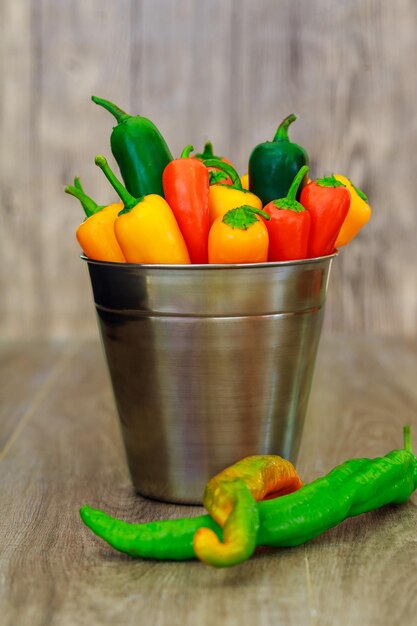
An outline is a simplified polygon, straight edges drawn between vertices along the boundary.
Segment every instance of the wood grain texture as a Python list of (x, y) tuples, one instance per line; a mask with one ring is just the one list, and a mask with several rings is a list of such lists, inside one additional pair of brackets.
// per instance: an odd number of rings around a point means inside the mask
[(82, 216), (76, 201), (63, 195), (63, 186), (79, 173), (88, 192), (101, 203), (112, 199), (112, 191), (93, 163), (95, 153), (110, 154), (108, 140), (113, 118), (90, 102), (92, 92), (116, 101), (121, 106), (154, 119), (176, 155), (190, 141), (198, 148), (210, 137), (218, 153), (230, 156), (243, 174), (251, 148), (272, 136), (279, 121), (292, 110), (300, 116), (291, 130), (292, 139), (305, 145), (311, 155), (312, 176), (336, 170), (348, 175), (369, 194), (374, 210), (371, 224), (336, 260), (327, 308), (326, 328), (415, 336), (417, 329), (417, 274), (415, 252), (417, 182), (412, 170), (413, 156), (417, 151), (417, 66), (413, 61), (417, 54), (417, 4), (412, 0), (347, 0), (339, 3), (334, 0), (259, 0), (120, 0), (92, 0), (87, 3), (77, 0), (2, 0), (0, 11), (0, 79), (5, 88), (0, 91), (0, 288), (0, 325), (2, 337), (88, 335), (96, 332), (86, 268), (79, 260), (74, 231)]
[(51, 344), (45, 352), (39, 343), (27, 342), (0, 345), (0, 379), (3, 383), (0, 387), (0, 455), (2, 450), (13, 438), (20, 424), (25, 422), (32, 411), (43, 398), (44, 390), (49, 388), (50, 380), (54, 379), (56, 366), (60, 361), (62, 350), (60, 345)]
[[(351, 626), (360, 623), (370, 626), (413, 625), (417, 608), (414, 585), (417, 557), (415, 534), (417, 500), (415, 494), (405, 506), (389, 507), (347, 521), (304, 546), (285, 550), (261, 549), (249, 561), (233, 569), (218, 571), (196, 562), (174, 563), (134, 560), (112, 550), (83, 527), (77, 513), (82, 503), (98, 506), (131, 522), (195, 514), (201, 509), (148, 501), (135, 495), (131, 488), (119, 435), (114, 406), (101, 352), (96, 342), (62, 345), (59, 358), (54, 345), (34, 343), (22, 371), (22, 384), (29, 390), (40, 373), (37, 357), (55, 371), (43, 384), (49, 386), (6, 451), (0, 452), (0, 610), (2, 626), (86, 626), (92, 624), (131, 626), (135, 624), (251, 626), (255, 624), (301, 624)], [(305, 481), (313, 479), (348, 457), (381, 455), (401, 444), (402, 425), (408, 420), (417, 431), (416, 341), (325, 335), (320, 350), (298, 467)], [(21, 345), (7, 347), (11, 365), (22, 358)], [(20, 400), (19, 390), (13, 384), (7, 389), (9, 405)], [(7, 424), (0, 420), (0, 440)]]

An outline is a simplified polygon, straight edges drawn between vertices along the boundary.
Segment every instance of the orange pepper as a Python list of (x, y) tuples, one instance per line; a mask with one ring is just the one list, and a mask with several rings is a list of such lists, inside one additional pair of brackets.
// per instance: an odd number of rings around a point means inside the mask
[(267, 220), (271, 219), (268, 214), (260, 210), (244, 204), (227, 212), (224, 216), (220, 216), (215, 220), (210, 229), (208, 246), (209, 252), (209, 263), (216, 264), (257, 263), (267, 261), (269, 240), (268, 231), (265, 224), (256, 214), (262, 215)]
[(160, 196), (156, 194), (149, 194), (137, 199), (132, 196), (115, 176), (104, 157), (100, 155), (94, 159), (123, 201), (124, 208), (120, 213), (114, 224), (115, 235), (128, 263), (147, 264), (190, 264), (190, 259), (186, 245), (174, 215), (167, 202)]
[(123, 206), (121, 202), (111, 204), (107, 206), (100, 206), (84, 193), (79, 179), (75, 177), (74, 186), (66, 186), (65, 192), (77, 198), (81, 203), (87, 216), (83, 223), (81, 223), (76, 232), (76, 237), (83, 251), (87, 257), (96, 260), (112, 262), (125, 262), (126, 260), (114, 233), (114, 223)]

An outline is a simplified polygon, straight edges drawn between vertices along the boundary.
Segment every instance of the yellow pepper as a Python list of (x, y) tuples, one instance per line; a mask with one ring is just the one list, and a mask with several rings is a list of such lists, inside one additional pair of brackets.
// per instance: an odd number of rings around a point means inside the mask
[(210, 226), (219, 217), (223, 217), (228, 211), (243, 205), (249, 206), (258, 210), (262, 209), (262, 203), (260, 199), (250, 191), (244, 189), (238, 174), (234, 168), (229, 164), (219, 159), (212, 158), (202, 160), (207, 167), (214, 167), (226, 173), (232, 181), (232, 185), (220, 184), (214, 184), (210, 186), (209, 196), (210, 216)]
[(127, 191), (111, 170), (105, 158), (99, 155), (95, 160), (96, 164), (100, 167), (122, 200), (124, 207), (114, 224), (114, 231), (127, 262), (145, 264), (190, 264), (190, 259), (186, 245), (174, 215), (167, 202), (160, 196), (156, 194), (149, 194), (137, 199), (132, 196)]
[(248, 173), (243, 175), (240, 178), (243, 189), (248, 190), (249, 190), (249, 175)]
[(125, 262), (126, 260), (114, 233), (114, 223), (123, 206), (121, 202), (111, 204), (107, 206), (100, 206), (91, 198), (85, 194), (78, 178), (74, 178), (74, 186), (66, 186), (65, 192), (77, 198), (81, 203), (87, 216), (85, 220), (81, 223), (76, 232), (76, 237), (83, 251), (87, 257), (96, 260), (112, 262)]
[(371, 209), (366, 196), (361, 190), (354, 186), (350, 180), (344, 176), (336, 173), (334, 177), (348, 189), (351, 195), (351, 202), (349, 210), (343, 223), (335, 244), (336, 248), (342, 247), (348, 243), (356, 236), (359, 231), (369, 220), (371, 216)]

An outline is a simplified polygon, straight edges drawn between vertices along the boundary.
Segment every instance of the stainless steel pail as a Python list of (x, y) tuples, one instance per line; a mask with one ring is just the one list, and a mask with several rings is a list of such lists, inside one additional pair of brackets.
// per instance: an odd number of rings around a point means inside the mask
[(241, 458), (253, 454), (278, 454), (295, 461), (297, 454), (308, 400), (323, 317), (323, 311), (332, 256), (292, 262), (226, 266), (207, 265), (183, 266), (139, 265), (100, 262), (87, 259), (102, 340), (110, 373), (132, 480), (137, 491), (143, 495), (166, 501), (200, 504), (205, 483), (217, 472)]

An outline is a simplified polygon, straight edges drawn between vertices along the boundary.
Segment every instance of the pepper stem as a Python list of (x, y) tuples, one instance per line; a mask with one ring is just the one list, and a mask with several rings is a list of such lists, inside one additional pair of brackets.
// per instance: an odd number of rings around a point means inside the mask
[(274, 137), (273, 142), (284, 141), (289, 141), (288, 134), (288, 128), (297, 118), (296, 114), (291, 114), (282, 121), (277, 130)]
[(209, 173), (209, 182), (210, 186), (216, 184), (220, 183), (228, 178), (227, 174), (225, 172), (217, 170), (211, 170)]
[(97, 105), (101, 106), (113, 114), (119, 124), (121, 122), (133, 116), (128, 114), (113, 103), (107, 100), (94, 96), (90, 97)]
[[(82, 192), (84, 193), (84, 189), (83, 188), (79, 177), (75, 177), (74, 180), (74, 184), (73, 182), (74, 187), (78, 189)], [(86, 216), (89, 210), (88, 208), (82, 200), (81, 199), (81, 203), (85, 212), (86, 212)], [(104, 207), (99, 207), (102, 208)]]
[(232, 228), (236, 228), (242, 230), (247, 230), (252, 225), (259, 221), (255, 215), (255, 214), (260, 215), (266, 220), (270, 220), (270, 215), (262, 210), (247, 205), (243, 205), (232, 209), (225, 213), (222, 220), (224, 223)]
[(413, 454), (412, 443), (411, 433), (411, 429), (410, 425), (406, 425), (403, 430), (404, 434), (404, 449), (412, 454)]
[(87, 217), (90, 217), (96, 213), (102, 210), (103, 206), (99, 206), (93, 199), (85, 194), (82, 190), (82, 188), (78, 178), (74, 179), (74, 186), (69, 186), (71, 185), (65, 187), (65, 193), (66, 193), (75, 197), (80, 201)]
[(193, 145), (189, 144), (183, 150), (180, 158), (189, 158), (190, 156), (190, 154), (194, 149)]
[(300, 169), (295, 177), (292, 182), (286, 198), (291, 201), (295, 201), (298, 190), (301, 183), (304, 177), (309, 171), (309, 166), (305, 165)]
[(139, 201), (139, 199), (134, 198), (127, 190), (118, 179), (113, 172), (107, 162), (104, 156), (98, 154), (95, 158), (95, 164), (100, 167), (112, 186), (121, 199), (124, 204), (124, 209), (129, 210), (135, 206)]
[(211, 142), (209, 141), (205, 143), (203, 151), (201, 155), (202, 158), (209, 158), (214, 156), (213, 150), (213, 146)]
[(226, 163), (220, 159), (216, 158), (209, 158), (207, 159), (203, 159), (204, 164), (208, 167), (215, 167), (215, 168), (225, 172), (229, 176), (232, 181), (232, 185), (227, 185), (242, 191), (243, 190), (241, 182), (239, 175), (235, 169), (230, 164)]

